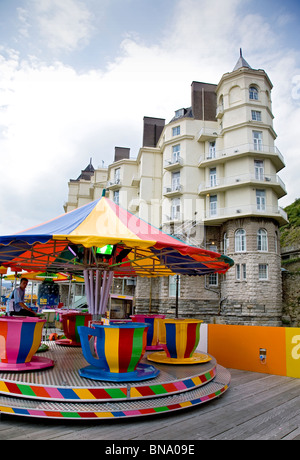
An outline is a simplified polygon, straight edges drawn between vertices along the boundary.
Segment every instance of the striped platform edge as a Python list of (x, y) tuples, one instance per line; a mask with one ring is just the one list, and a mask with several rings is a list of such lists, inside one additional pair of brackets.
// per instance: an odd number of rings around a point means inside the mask
[(36, 399), (46, 401), (77, 402), (114, 401), (124, 401), (165, 396), (189, 391), (207, 384), (215, 378), (217, 362), (212, 356), (211, 362), (190, 366), (174, 366), (158, 364), (154, 365), (161, 371), (158, 377), (144, 382), (112, 383), (101, 381), (95, 381), (80, 377), (78, 370), (87, 364), (83, 356), (81, 349), (60, 347), (53, 342), (49, 342), (49, 350), (44, 355), (52, 358), (55, 362), (54, 368), (37, 372), (0, 373), (0, 395), (28, 399)]
[(155, 398), (146, 398), (135, 400), (102, 402), (87, 403), (89, 402), (77, 402), (73, 403), (45, 401), (20, 398), (16, 398), (8, 396), (0, 395), (0, 413), (18, 416), (24, 416), (40, 418), (55, 419), (115, 419), (145, 416), (172, 412), (193, 407), (212, 400), (219, 397), (228, 389), (231, 377), (229, 372), (221, 366), (217, 364), (215, 378), (206, 384), (194, 389), (173, 395), (166, 396), (162, 396)]

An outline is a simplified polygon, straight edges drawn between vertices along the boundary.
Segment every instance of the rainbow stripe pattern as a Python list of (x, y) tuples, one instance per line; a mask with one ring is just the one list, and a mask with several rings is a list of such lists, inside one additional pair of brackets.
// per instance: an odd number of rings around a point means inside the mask
[(202, 321), (194, 319), (166, 319), (164, 322), (166, 330), (166, 346), (165, 350), (168, 358), (177, 359), (187, 359), (192, 357), (198, 345), (200, 338), (200, 326)]
[(100, 388), (85, 387), (79, 388), (38, 385), (29, 385), (25, 383), (18, 383), (7, 381), (0, 381), (0, 394), (8, 394), (11, 396), (57, 401), (107, 401), (135, 399), (139, 399), (147, 397), (165, 396), (178, 393), (196, 388), (205, 384), (212, 380), (216, 374), (216, 367), (202, 374), (185, 379), (176, 381), (149, 385), (134, 385)]
[[(135, 371), (146, 350), (147, 336), (147, 325), (138, 323), (125, 323), (121, 324), (115, 323), (116, 324), (104, 325), (95, 324), (93, 329), (82, 326), (78, 328), (81, 340), (84, 357), (91, 365), (112, 373), (127, 373)], [(97, 359), (91, 354), (88, 339), (89, 336), (96, 336), (96, 345)]]
[(44, 418), (71, 419), (98, 419), (121, 418), (152, 415), (183, 409), (201, 404), (220, 396), (230, 387), (227, 383), (219, 389), (203, 396), (182, 402), (165, 405), (156, 405), (156, 407), (143, 408), (131, 410), (101, 411), (69, 411), (55, 410), (43, 410), (2, 406), (0, 406), (0, 413), (12, 414), (16, 415), (37, 417)]
[(83, 326), (88, 326), (90, 321), (92, 320), (92, 315), (87, 313), (76, 313), (71, 312), (62, 314), (62, 320), (64, 333), (66, 337), (70, 340), (73, 345), (81, 346), (79, 333), (78, 331), (78, 327)]
[(157, 347), (159, 343), (159, 339), (160, 319), (164, 319), (166, 315), (157, 315), (153, 314), (153, 315), (149, 314), (149, 315), (138, 314), (136, 315), (132, 315), (131, 317), (133, 322), (145, 323), (149, 326), (147, 334), (147, 345), (146, 350), (153, 349), (153, 347)]
[(0, 320), (0, 369), (1, 367), (1, 363), (6, 364), (17, 364), (29, 363), (34, 355), (37, 351), (40, 345), (42, 336), (42, 330), (45, 320), (36, 318), (2, 317)]

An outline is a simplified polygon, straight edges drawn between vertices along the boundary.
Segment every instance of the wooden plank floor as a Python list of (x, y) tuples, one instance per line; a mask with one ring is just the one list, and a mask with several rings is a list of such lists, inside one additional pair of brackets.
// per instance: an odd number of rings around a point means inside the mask
[(5, 415), (0, 415), (0, 440), (110, 440), (114, 441), (123, 440), (192, 440), (294, 440), (300, 440), (300, 379), (234, 370), (230, 370), (232, 378), (229, 390), (220, 398), (191, 409), (183, 410), (167, 415), (158, 415), (125, 420), (69, 421), (38, 419)]

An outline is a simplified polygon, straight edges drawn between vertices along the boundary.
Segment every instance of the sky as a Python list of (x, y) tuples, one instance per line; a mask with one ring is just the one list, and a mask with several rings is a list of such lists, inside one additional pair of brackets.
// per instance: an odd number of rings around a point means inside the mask
[(177, 109), (191, 106), (190, 93), (192, 80), (217, 84), (224, 73), (232, 71), (239, 57), (239, 48), (243, 49), (243, 56), (252, 68), (265, 70), (273, 84), (272, 99), (275, 132), (278, 136), (275, 143), (284, 157), (286, 166), (278, 175), (286, 184), (287, 196), (280, 199), (279, 206), (285, 207), (299, 197), (300, 153), (298, 143), (300, 120), (300, 0), (131, 0), (0, 0), (0, 235), (15, 233), (53, 218), (63, 213), (63, 204), (68, 200), (68, 181), (76, 178), (92, 159), (93, 167), (107, 166), (113, 162), (115, 146), (130, 148), (131, 157), (136, 157), (142, 144), (143, 116), (163, 118), (169, 123)]

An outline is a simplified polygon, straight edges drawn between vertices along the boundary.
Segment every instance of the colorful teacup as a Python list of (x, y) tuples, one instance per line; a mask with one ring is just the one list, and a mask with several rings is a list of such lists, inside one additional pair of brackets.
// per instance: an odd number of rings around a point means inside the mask
[(162, 346), (159, 343), (159, 333), (161, 326), (161, 322), (165, 317), (165, 315), (153, 314), (138, 314), (130, 316), (134, 322), (145, 323), (149, 326), (147, 334), (147, 343), (146, 350), (161, 350)]
[[(139, 364), (144, 355), (146, 348), (147, 332), (148, 326), (144, 323), (133, 323), (118, 323), (107, 325), (100, 325), (95, 323), (94, 327), (88, 327), (80, 326), (78, 329), (81, 341), (83, 354), (90, 366), (79, 370), (81, 376), (97, 380), (119, 381), (142, 380), (158, 376), (159, 371), (152, 366), (145, 364)], [(92, 353), (89, 338), (95, 336), (96, 350), (96, 357)]]
[(151, 354), (147, 358), (151, 361), (169, 364), (190, 364), (203, 363), (211, 360), (211, 357), (205, 354), (194, 353), (197, 347), (200, 339), (200, 326), (202, 322), (201, 320), (193, 319), (165, 319), (164, 322), (166, 334), (166, 342), (163, 346), (165, 351)]
[(51, 360), (46, 358), (34, 356), (40, 346), (42, 338), (42, 331), (45, 320), (33, 317), (9, 317), (5, 316), (0, 318), (0, 370), (15, 371), (36, 370), (53, 366), (54, 362)]
[(78, 326), (87, 326), (92, 319), (92, 315), (87, 313), (72, 312), (62, 314), (62, 320), (64, 333), (67, 339), (61, 339), (56, 341), (57, 344), (62, 345), (72, 346), (79, 347), (81, 346), (79, 333), (78, 332)]

